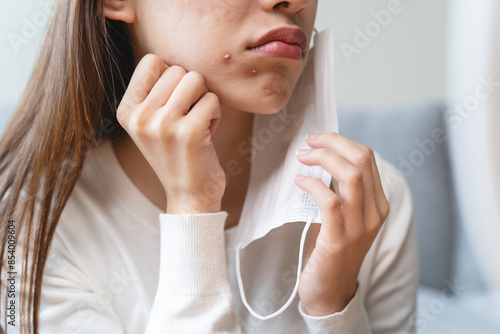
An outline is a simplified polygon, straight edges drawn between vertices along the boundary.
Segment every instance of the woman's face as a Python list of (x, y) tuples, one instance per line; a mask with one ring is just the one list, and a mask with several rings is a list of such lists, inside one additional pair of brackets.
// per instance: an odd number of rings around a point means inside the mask
[[(287, 103), (306, 63), (317, 9), (317, 0), (291, 0), (287, 1), (265, 0), (134, 0), (134, 19), (130, 25), (137, 61), (147, 53), (153, 53), (160, 57), (167, 65), (179, 65), (190, 71), (197, 71), (204, 76), (208, 89), (216, 94), (224, 106), (253, 113), (268, 114), (277, 112)], [(281, 28), (288, 28), (289, 30), (280, 31), (265, 38), (266, 34)]]

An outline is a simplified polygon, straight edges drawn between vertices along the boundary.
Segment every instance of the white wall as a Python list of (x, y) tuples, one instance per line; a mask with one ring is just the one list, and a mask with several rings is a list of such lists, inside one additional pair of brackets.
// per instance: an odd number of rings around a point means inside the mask
[(499, 108), (500, 102), (500, 66), (498, 59), (500, 52), (500, 23), (497, 18), (500, 13), (500, 3), (496, 0), (485, 0), (478, 2), (467, 0), (455, 0), (451, 5), (450, 38), (448, 46), (448, 102), (450, 106), (449, 117), (451, 124), (450, 139), (451, 155), (459, 208), (466, 237), (470, 242), (483, 275), (491, 288), (500, 295), (500, 268), (497, 263), (492, 265), (492, 259), (498, 259), (500, 232), (500, 153), (499, 148), (500, 137), (498, 129), (500, 122)]
[[(316, 25), (318, 30), (328, 27), (334, 27), (336, 43), (336, 91), (338, 105), (373, 106), (389, 106), (416, 102), (428, 99), (445, 99), (445, 40), (448, 0), (357, 0), (353, 1), (339, 0), (319, 0), (318, 20)], [(372, 13), (395, 8), (398, 14), (392, 14), (385, 27), (377, 23)], [(373, 30), (369, 45), (363, 46), (363, 40), (355, 40), (357, 27), (364, 32), (367, 26)], [(347, 45), (358, 46), (359, 54), (354, 53), (350, 57), (341, 47), (348, 48)], [(375, 29), (380, 26), (380, 32)]]
[(0, 14), (0, 109), (0, 132), (3, 129), (10, 115), (5, 111), (5, 107), (10, 107), (17, 102), (28, 80), (36, 58), (47, 23), (49, 17), (50, 7), (53, 0), (24, 0), (13, 2), (15, 1), (4, 2)]
[[(358, 0), (354, 1), (336, 0), (319, 0), (319, 6), (317, 26), (319, 30), (329, 26), (335, 28), (336, 40), (336, 66), (337, 100), (339, 105), (356, 105), (387, 106), (395, 104), (408, 103), (431, 98), (444, 98), (444, 39), (447, 4), (448, 0)], [(47, 6), (53, 0), (6, 1), (0, 14), (0, 106), (12, 104), (18, 100), (27, 81), (40, 45)], [(339, 47), (341, 42), (354, 45), (355, 27), (363, 28), (375, 19), (370, 15), (371, 10), (379, 11), (388, 8), (388, 3), (395, 2), (400, 4), (401, 13), (393, 16), (387, 27), (382, 27), (380, 32), (367, 47), (360, 49), (360, 54), (354, 54), (349, 63)], [(8, 115), (0, 115), (0, 130), (2, 126), (2, 119)]]

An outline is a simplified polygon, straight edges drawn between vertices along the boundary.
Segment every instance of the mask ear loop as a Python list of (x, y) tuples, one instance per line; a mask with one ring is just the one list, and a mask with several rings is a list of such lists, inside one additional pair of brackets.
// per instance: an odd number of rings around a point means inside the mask
[(299, 255), (298, 262), (297, 277), (293, 292), (287, 302), (277, 311), (269, 315), (265, 316), (257, 314), (248, 303), (246, 297), (242, 281), (240, 267), (240, 251), (243, 244), (240, 242), (236, 248), (235, 264), (236, 268), (236, 274), (241, 298), (243, 303), (251, 315), (261, 320), (265, 320), (273, 318), (282, 313), (289, 307), (295, 298), (297, 294), (300, 281), (300, 276), (302, 269), (303, 256), (305, 243), (307, 234), (312, 223), (312, 218), (309, 218), (303, 230), (301, 237)]
[[(311, 37), (311, 40), (314, 41), (315, 41), (316, 37), (319, 35), (319, 31), (315, 28), (317, 27), (313, 27), (313, 33)], [(314, 42), (313, 47), (315, 44)]]
[[(247, 301), (243, 285), (241, 276), (240, 263), (240, 251), (244, 243), (239, 243), (236, 248), (235, 260), (236, 274), (237, 279), (241, 298), (243, 303), (251, 315), (261, 320), (267, 320), (275, 317), (284, 312), (291, 304), (297, 295), (300, 281), (300, 275), (302, 271), (302, 266), (304, 250), (307, 235), (313, 219), (312, 217), (309, 217), (303, 230), (301, 237), (299, 253), (296, 284), (293, 291), (290, 297), (286, 303), (277, 311), (269, 315), (265, 316), (257, 314), (252, 308)], [(314, 27), (313, 31), (315, 34), (313, 40), (315, 40), (319, 36), (319, 32)]]

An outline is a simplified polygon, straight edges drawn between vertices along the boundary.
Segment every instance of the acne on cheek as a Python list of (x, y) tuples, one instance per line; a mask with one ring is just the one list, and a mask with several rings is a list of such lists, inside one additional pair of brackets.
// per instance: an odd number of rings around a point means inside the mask
[(253, 67), (249, 67), (244, 70), (244, 74), (249, 77), (256, 77), (259, 72), (257, 68)]
[[(223, 52), (221, 55), (222, 63), (227, 65), (231, 64), (233, 60), (232, 56), (230, 52)], [(253, 76), (257, 74), (258, 73), (257, 69), (252, 67), (247, 70), (247, 73), (251, 76)]]
[(222, 63), (225, 64), (230, 64), (232, 61), (232, 56), (230, 52), (223, 52), (221, 55)]

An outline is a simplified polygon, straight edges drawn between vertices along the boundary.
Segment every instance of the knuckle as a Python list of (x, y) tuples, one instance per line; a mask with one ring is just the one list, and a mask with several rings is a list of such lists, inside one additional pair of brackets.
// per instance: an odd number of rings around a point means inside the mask
[(148, 127), (149, 121), (149, 117), (143, 112), (138, 112), (136, 117), (135, 120), (135, 121), (137, 128), (144, 129)]
[(182, 67), (178, 65), (173, 65), (168, 68), (168, 71), (178, 75), (181, 76), (185, 76), (188, 72)]
[(145, 128), (141, 127), (135, 126), (134, 132), (136, 137), (143, 140), (146, 139), (149, 133), (148, 132)]
[(171, 123), (175, 121), (178, 117), (176, 114), (176, 108), (171, 106), (167, 104), (159, 109), (157, 112), (160, 115), (158, 115), (163, 123)]
[(194, 85), (199, 86), (205, 85), (205, 81), (203, 76), (198, 72), (194, 71), (191, 71), (186, 74), (186, 75), (193, 83)]
[(149, 124), (149, 120), (147, 116), (140, 110), (138, 110), (130, 116), (129, 123), (129, 127), (131, 132), (135, 134), (138, 138), (145, 138), (146, 136), (150, 134), (150, 132), (148, 128)]
[(327, 197), (324, 199), (325, 203), (326, 206), (332, 210), (336, 211), (337, 210), (341, 207), (341, 203), (340, 200), (337, 195), (336, 195), (332, 193)]
[(390, 212), (390, 206), (389, 202), (385, 197), (384, 200), (380, 210), (381, 212), (381, 216), (382, 220), (381, 223), (384, 223)]
[(151, 120), (149, 121), (147, 126), (151, 134), (153, 134), (158, 138), (164, 139), (165, 137), (168, 133), (168, 124), (165, 119), (166, 118), (158, 118), (160, 119)]
[(327, 148), (322, 147), (320, 148), (315, 148), (310, 151), (309, 155), (315, 159), (318, 159), (319, 164), (323, 166), (324, 168), (324, 162), (321, 158), (325, 156), (327, 154), (328, 150)]
[(133, 122), (130, 126), (130, 131), (138, 138), (139, 138), (143, 139), (147, 137), (148, 133), (147, 128), (144, 126), (140, 126), (143, 124), (140, 122)]
[(311, 187), (314, 188), (319, 187), (323, 184), (322, 180), (321, 180), (317, 178), (312, 178), (310, 182), (311, 182)]
[(160, 58), (156, 55), (151, 53), (149, 53), (142, 57), (142, 58), (139, 62), (138, 67), (153, 68), (157, 66), (162, 62)]
[(117, 120), (123, 128), (126, 124), (125, 110), (124, 112), (123, 107), (118, 107), (116, 112), (116, 116)]
[(219, 105), (220, 104), (219, 97), (215, 94), (212, 92), (208, 92), (205, 94), (205, 98), (207, 98), (210, 103), (215, 105)]
[(346, 179), (349, 184), (355, 187), (361, 187), (363, 183), (363, 174), (358, 168), (352, 167), (347, 171), (347, 175)]
[(166, 65), (161, 58), (154, 54), (148, 53), (142, 58), (137, 66), (137, 70), (138, 70), (144, 73), (147, 73), (148, 77), (157, 79), (155, 81), (161, 78), (161, 77), (164, 72)]
[(157, 131), (159, 138), (164, 142), (172, 143), (176, 139), (175, 134), (175, 132), (171, 130), (171, 124), (164, 120), (161, 122), (156, 123), (156, 127), (155, 131)]
[(363, 169), (371, 169), (374, 156), (373, 150), (370, 148), (365, 146), (364, 148), (363, 146), (362, 152), (357, 156), (356, 161), (358, 166)]
[(332, 141), (334, 141), (338, 139), (341, 135), (339, 133), (335, 132), (330, 132), (326, 134), (327, 140), (331, 142)]
[(142, 99), (142, 87), (130, 87), (127, 89), (127, 93), (130, 97), (132, 101), (141, 101)]
[(116, 118), (119, 123), (123, 127), (127, 125), (131, 110), (133, 109), (130, 104), (128, 98), (128, 96), (125, 96), (121, 101), (118, 106), (116, 110)]

